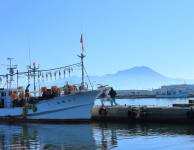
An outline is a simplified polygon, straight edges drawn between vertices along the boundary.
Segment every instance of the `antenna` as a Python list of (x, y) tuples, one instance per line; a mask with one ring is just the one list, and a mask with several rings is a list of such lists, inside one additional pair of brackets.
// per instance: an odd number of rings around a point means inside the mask
[[(9, 70), (10, 79), (9, 82), (9, 88), (11, 88), (12, 83), (13, 79), (14, 71), (17, 67), (17, 65), (12, 65), (12, 62), (14, 58), (9, 57), (6, 59), (10, 62), (9, 63), (7, 70)], [(8, 80), (8, 75), (7, 77), (7, 82)]]
[(29, 55), (30, 67), (31, 65), (31, 50), (29, 46)]

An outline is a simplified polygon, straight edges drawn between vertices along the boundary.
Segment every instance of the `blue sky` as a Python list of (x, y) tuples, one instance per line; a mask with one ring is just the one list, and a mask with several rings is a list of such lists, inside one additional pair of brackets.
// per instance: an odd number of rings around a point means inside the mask
[[(101, 75), (109, 73), (114, 73), (120, 70), (127, 69), (136, 66), (148, 66), (160, 73), (170, 77), (181, 77), (194, 79), (194, 63), (193, 59), (194, 55), (194, 1), (190, 0), (113, 0), (81, 0), (79, 1), (71, 0), (0, 0), (0, 64), (7, 63), (6, 57), (14, 57), (19, 69), (23, 71), (29, 63), (29, 47), (31, 50), (31, 57), (32, 61), (36, 61), (43, 68), (56, 67), (68, 64), (79, 62), (79, 59), (75, 56), (81, 52), (81, 46), (79, 42), (81, 33), (83, 31), (85, 51), (87, 57), (85, 61), (87, 70), (90, 75)], [(0, 73), (6, 73), (2, 65)]]

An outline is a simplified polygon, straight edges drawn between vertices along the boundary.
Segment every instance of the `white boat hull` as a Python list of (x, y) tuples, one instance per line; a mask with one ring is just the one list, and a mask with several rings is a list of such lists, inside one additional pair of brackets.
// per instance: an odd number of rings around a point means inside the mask
[(83, 92), (77, 93), (70, 95), (65, 95), (47, 100), (43, 100), (36, 104), (37, 111), (35, 112), (34, 113), (32, 109), (28, 109), (28, 110), (25, 116), (24, 117), (23, 111), (24, 107), (5, 108), (1, 108), (0, 111), (0, 120), (8, 120), (12, 121), (16, 120), (25, 121), (30, 121), (34, 122), (38, 121), (39, 122), (44, 121), (42, 122), (55, 121), (89, 121), (91, 117), (92, 108), (94, 104), (94, 101), (98, 92), (99, 91), (89, 91), (87, 92)]

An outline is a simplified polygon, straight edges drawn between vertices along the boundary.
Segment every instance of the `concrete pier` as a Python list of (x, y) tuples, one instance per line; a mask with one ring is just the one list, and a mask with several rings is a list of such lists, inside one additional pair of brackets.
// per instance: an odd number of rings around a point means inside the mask
[(170, 122), (179, 123), (177, 122), (186, 123), (194, 123), (194, 108), (192, 107), (164, 107), (144, 106), (116, 106), (110, 107), (112, 106), (101, 107), (97, 106), (93, 108), (92, 115), (92, 120), (95, 121), (111, 121), (138, 122)]

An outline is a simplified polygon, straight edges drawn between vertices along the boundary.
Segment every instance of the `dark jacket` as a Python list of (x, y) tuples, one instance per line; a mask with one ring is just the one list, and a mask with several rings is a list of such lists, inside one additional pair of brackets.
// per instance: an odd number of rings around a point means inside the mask
[(115, 97), (117, 94), (115, 90), (111, 89), (109, 92), (109, 94), (111, 98), (115, 98)]

